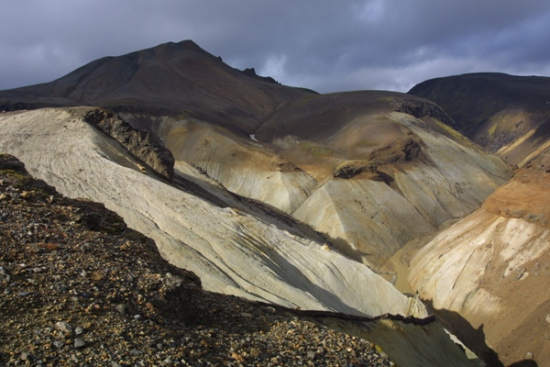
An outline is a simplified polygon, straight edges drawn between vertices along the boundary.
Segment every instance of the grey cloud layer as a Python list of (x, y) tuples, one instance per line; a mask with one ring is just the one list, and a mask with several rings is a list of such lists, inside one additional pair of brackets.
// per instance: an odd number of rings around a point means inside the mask
[(258, 72), (270, 75), (285, 84), (307, 87), (323, 92), (360, 89), (391, 89), (405, 91), (414, 84), (433, 77), (476, 71), (499, 71), (520, 74), (550, 75), (550, 50), (547, 46), (550, 29), (550, 3), (542, 0), (471, 0), (451, 2), (436, 0), (379, 0), (338, 2), (313, 0), (293, 1), (242, 0), (238, 1), (216, 0), (192, 1), (158, 0), (154, 2), (143, 0), (85, 0), (79, 1), (59, 0), (7, 1), (0, 16), (0, 89), (51, 81), (92, 60), (109, 55), (114, 56), (166, 42), (192, 39), (209, 52), (220, 56), (231, 65), (238, 68), (255, 67)]

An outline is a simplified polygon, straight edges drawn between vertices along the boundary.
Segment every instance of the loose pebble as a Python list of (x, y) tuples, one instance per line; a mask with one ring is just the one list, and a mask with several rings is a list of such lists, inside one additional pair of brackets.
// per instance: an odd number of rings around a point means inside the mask
[(80, 338), (75, 338), (74, 343), (75, 348), (81, 348), (85, 346), (86, 344), (84, 340)]

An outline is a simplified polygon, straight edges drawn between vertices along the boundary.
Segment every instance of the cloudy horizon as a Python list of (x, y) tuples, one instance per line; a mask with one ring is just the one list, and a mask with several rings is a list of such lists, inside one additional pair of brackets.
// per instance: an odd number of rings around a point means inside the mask
[(224, 0), (186, 1), (164, 0), (120, 0), (115, 2), (104, 0), (57, 0), (7, 1), (0, 16), (0, 90), (46, 82), (56, 79), (89, 62), (105, 56), (116, 56), (165, 43), (191, 39), (208, 52), (222, 57), (225, 62), (238, 69), (254, 67), (258, 74), (271, 77), (286, 85), (309, 88), (323, 93), (353, 90), (376, 89), (405, 92), (418, 83), (431, 78), (474, 72), (501, 72), (518, 75), (550, 75), (550, 51), (545, 40), (550, 31), (550, 3), (540, 0), (496, 0), (449, 2), (434, 0), (356, 0), (341, 2), (304, 0), (299, 2), (255, 0), (228, 1)]

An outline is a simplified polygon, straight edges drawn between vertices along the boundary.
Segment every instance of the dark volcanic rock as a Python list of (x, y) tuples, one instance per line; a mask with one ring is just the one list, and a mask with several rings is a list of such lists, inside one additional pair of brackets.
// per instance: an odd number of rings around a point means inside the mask
[(255, 69), (253, 68), (247, 68), (242, 71), (244, 75), (246, 75), (252, 78), (270, 83), (279, 84), (276, 80), (271, 77), (264, 77), (257, 75)]
[(539, 112), (550, 112), (550, 98), (548, 94), (550, 87), (550, 78), (531, 76), (515, 76), (497, 73), (474, 73), (468, 74), (431, 79), (415, 86), (407, 93), (429, 99), (440, 105), (452, 118), (456, 123), (455, 128), (461, 131), (468, 137), (473, 137), (478, 129), (492, 116), (505, 109), (521, 108), (528, 111)]
[(491, 152), (496, 153), (510, 164), (524, 166), (529, 159), (544, 168), (550, 161), (550, 152), (546, 147), (550, 137), (550, 97), (548, 92), (550, 88), (550, 78), (534, 76), (516, 76), (494, 73), (474, 73), (428, 80), (413, 87), (408, 93), (429, 99), (437, 103), (452, 117), (456, 124), (450, 125)]
[(437, 105), (428, 101), (407, 100), (403, 100), (395, 109), (396, 112), (406, 113), (418, 118), (426, 117), (432, 117), (441, 121), (450, 126), (454, 126), (455, 124), (453, 120)]
[(338, 178), (348, 179), (356, 176), (364, 172), (375, 173), (376, 171), (376, 165), (369, 163), (364, 164), (358, 163), (353, 162), (353, 163), (346, 164), (337, 168), (337, 170), (333, 173), (333, 177)]
[(129, 151), (135, 156), (150, 166), (158, 173), (171, 181), (174, 179), (174, 158), (171, 152), (164, 145), (161, 139), (154, 132), (134, 129), (132, 126), (113, 113), (102, 109), (96, 109), (87, 113), (85, 117), (85, 121), (99, 129), (119, 142)]

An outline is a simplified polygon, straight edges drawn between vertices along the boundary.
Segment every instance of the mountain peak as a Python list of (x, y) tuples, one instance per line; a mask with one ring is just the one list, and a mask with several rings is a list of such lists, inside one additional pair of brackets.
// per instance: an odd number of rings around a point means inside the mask
[(163, 52), (167, 51), (172, 53), (191, 52), (199, 53), (200, 54), (214, 56), (209, 53), (203, 49), (196, 43), (194, 41), (187, 39), (189, 40), (185, 40), (178, 42), (168, 42), (157, 45), (157, 46), (139, 51), (136, 53), (152, 51), (156, 53)]

